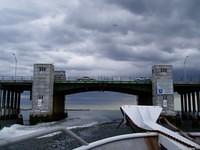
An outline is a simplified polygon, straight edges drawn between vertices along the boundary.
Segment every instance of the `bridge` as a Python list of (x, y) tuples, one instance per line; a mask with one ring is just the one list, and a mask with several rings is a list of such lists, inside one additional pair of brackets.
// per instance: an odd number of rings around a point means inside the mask
[[(200, 113), (200, 98), (199, 94), (200, 88), (200, 82), (178, 81), (173, 81), (171, 86), (172, 75), (170, 71), (163, 73), (155, 75), (152, 74), (152, 79), (138, 79), (131, 77), (125, 77), (127, 78), (119, 77), (73, 77), (66, 77), (64, 71), (54, 71), (53, 65), (49, 64), (38, 64), (34, 66), (34, 75), (31, 77), (19, 76), (15, 77), (11, 76), (0, 76), (0, 119), (8, 119), (17, 117), (20, 111), (20, 96), (23, 91), (31, 91), (32, 107), (32, 111), (31, 118), (49, 118), (53, 120), (65, 117), (64, 110), (64, 99), (65, 95), (68, 95), (82, 92), (93, 91), (109, 91), (125, 93), (139, 96), (138, 97), (138, 105), (157, 105), (162, 106), (167, 113), (170, 113), (174, 111), (174, 105), (173, 92), (178, 92), (181, 96), (181, 109), (182, 113)], [(159, 65), (152, 69), (155, 70), (155, 69), (159, 70), (165, 68), (171, 71), (171, 65)], [(167, 90), (162, 93), (158, 93), (158, 86), (167, 86), (159, 90)], [(161, 80), (166, 85), (157, 85)], [(174, 90), (171, 92), (169, 91)]]

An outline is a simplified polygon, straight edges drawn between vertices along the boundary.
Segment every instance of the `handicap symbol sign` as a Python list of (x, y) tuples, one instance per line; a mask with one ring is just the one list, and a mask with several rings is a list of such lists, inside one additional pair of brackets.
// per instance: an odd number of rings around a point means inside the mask
[(162, 94), (163, 93), (163, 89), (159, 89), (159, 93)]

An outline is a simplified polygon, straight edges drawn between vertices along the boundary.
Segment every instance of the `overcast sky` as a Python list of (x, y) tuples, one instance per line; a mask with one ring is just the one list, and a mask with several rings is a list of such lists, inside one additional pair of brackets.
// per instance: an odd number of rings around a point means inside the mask
[(187, 65), (191, 69), (199, 71), (197, 66), (200, 62), (200, 0), (100, 0), (0, 0), (0, 73), (14, 75), (14, 66), (15, 62), (12, 53), (16, 54), (18, 62), (17, 75), (32, 75), (32, 67), (34, 63), (54, 63), (55, 67), (66, 70), (68, 75), (122, 75), (151, 74), (151, 66), (154, 64), (173, 64), (175, 69), (183, 70), (183, 63), (186, 56), (188, 56)]

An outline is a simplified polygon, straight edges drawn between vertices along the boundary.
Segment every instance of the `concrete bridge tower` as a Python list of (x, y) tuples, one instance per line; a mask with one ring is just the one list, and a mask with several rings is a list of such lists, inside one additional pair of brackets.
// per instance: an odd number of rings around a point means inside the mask
[(37, 116), (38, 117), (50, 116), (53, 115), (53, 96), (54, 78), (54, 66), (51, 64), (35, 64), (34, 67), (33, 77), (32, 92), (32, 112), (31, 116), (33, 117)]
[(152, 89), (153, 101), (153, 105), (157, 106), (161, 106), (163, 109), (163, 113), (167, 115), (173, 115), (174, 113), (174, 100), (173, 85), (172, 66), (170, 65), (154, 65), (152, 68)]
[(64, 106), (65, 99), (65, 95), (62, 93), (55, 92), (54, 87), (54, 83), (59, 81), (66, 80), (65, 73), (65, 71), (54, 71), (54, 66), (51, 64), (35, 64), (34, 67), (33, 79), (32, 90), (32, 112), (30, 116), (30, 124), (34, 124), (38, 122), (48, 121), (60, 119), (65, 117)]

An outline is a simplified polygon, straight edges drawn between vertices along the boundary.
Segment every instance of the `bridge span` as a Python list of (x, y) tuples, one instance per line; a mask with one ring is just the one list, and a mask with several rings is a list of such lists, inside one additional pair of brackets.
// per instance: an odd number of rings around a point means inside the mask
[[(61, 71), (55, 72), (52, 64), (38, 64), (34, 66), (34, 72), (33, 77), (18, 76), (16, 77), (0, 76), (0, 119), (8, 119), (16, 117), (20, 111), (20, 96), (23, 91), (31, 91), (32, 107), (32, 111), (31, 118), (48, 118), (53, 119), (62, 118), (65, 116), (64, 111), (64, 99), (65, 95), (68, 95), (82, 92), (93, 91), (109, 91), (125, 93), (139, 96), (138, 97), (138, 105), (157, 105), (162, 106), (167, 113), (172, 113), (174, 110), (174, 104), (173, 93), (178, 92), (181, 96), (181, 109), (182, 113), (200, 113), (200, 98), (199, 94), (200, 88), (200, 82), (178, 81), (173, 81), (172, 76), (171, 69), (172, 69), (170, 65), (158, 65), (152, 69), (155, 70), (160, 71), (160, 75), (158, 72), (155, 76), (153, 71), (151, 80), (148, 78), (140, 79), (136, 79), (132, 77), (123, 78), (121, 77), (105, 77), (91, 78), (87, 77), (81, 78), (70, 78), (65, 76), (65, 72)], [(164, 67), (168, 72), (161, 72)]]
[[(58, 92), (64, 91), (63, 92), (67, 94), (65, 95), (72, 94), (87, 91), (87, 89), (90, 91), (111, 91), (137, 95), (137, 92), (134, 94), (134, 92), (130, 89), (131, 91), (127, 90), (132, 86), (134, 85), (136, 91), (146, 92), (152, 92), (152, 82), (149, 78), (149, 80), (136, 80), (132, 77), (129, 78), (129, 80), (116, 80), (111, 77), (96, 77), (100, 79), (98, 79), (92, 80), (93, 81), (88, 80), (84, 80), (84, 81), (79, 80), (78, 81), (79, 77), (70, 77), (66, 79), (62, 79), (54, 81), (54, 90)], [(13, 89), (13, 90), (17, 89), (21, 91), (21, 92), (26, 91), (32, 91), (33, 76), (18, 76), (16, 80), (14, 76), (0, 76), (0, 88), (3, 89)], [(197, 90), (200, 88), (200, 81), (176, 81), (176, 79), (173, 83), (174, 91), (175, 92), (181, 93), (182, 91), (187, 92)], [(118, 85), (127, 85), (128, 89), (124, 91), (123, 90), (123, 89), (119, 90), (115, 90), (116, 87), (121, 87)], [(82, 90), (76, 91), (75, 89), (70, 92), (70, 88), (71, 89), (78, 87), (82, 88)], [(109, 86), (107, 85), (114, 85), (113, 89), (105, 88)], [(90, 86), (94, 88), (90, 88), (90, 87)]]

